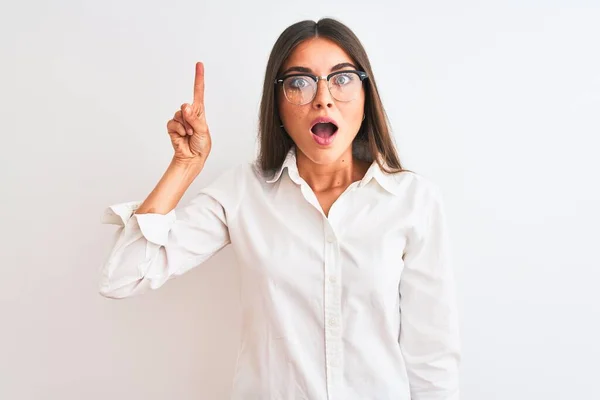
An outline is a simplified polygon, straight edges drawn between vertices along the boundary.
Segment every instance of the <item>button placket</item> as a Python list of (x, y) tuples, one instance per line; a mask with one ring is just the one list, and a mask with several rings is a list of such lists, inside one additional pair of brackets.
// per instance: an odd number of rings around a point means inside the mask
[(325, 344), (326, 356), (327, 390), (329, 399), (335, 399), (336, 388), (340, 383), (342, 375), (342, 362), (343, 358), (341, 336), (342, 323), (341, 304), (341, 296), (339, 256), (339, 246), (335, 234), (328, 221), (324, 221), (325, 229), (324, 233), (325, 243), (324, 272), (326, 279), (324, 280), (325, 286)]

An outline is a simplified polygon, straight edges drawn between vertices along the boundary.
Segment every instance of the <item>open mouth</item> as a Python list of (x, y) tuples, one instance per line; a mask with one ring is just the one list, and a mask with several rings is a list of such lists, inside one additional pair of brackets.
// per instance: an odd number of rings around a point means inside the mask
[(338, 128), (336, 124), (329, 122), (324, 123), (317, 123), (312, 126), (311, 131), (313, 135), (314, 140), (319, 144), (324, 145), (330, 144), (333, 140), (334, 136), (337, 132)]

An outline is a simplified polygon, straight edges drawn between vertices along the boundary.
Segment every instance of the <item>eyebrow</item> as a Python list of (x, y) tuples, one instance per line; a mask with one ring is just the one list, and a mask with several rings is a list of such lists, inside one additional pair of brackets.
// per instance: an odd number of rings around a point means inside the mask
[[(284, 71), (281, 75), (285, 75), (291, 72), (313, 73), (313, 72), (310, 68), (299, 66), (292, 66)], [(330, 72), (350, 67), (350, 68), (357, 69), (357, 67), (353, 64), (348, 62), (344, 62), (334, 65), (330, 70)]]

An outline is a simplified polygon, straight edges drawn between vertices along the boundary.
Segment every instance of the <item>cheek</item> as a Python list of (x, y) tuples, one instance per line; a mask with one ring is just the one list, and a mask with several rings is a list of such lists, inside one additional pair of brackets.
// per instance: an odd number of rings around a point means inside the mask
[(290, 107), (291, 105), (285, 98), (283, 93), (280, 92), (277, 100), (278, 110), (281, 121), (287, 125), (293, 122), (294, 115), (294, 110)]
[(287, 124), (290, 120), (290, 113), (289, 106), (288, 108), (286, 103), (285, 105), (285, 100), (282, 101), (281, 98), (279, 101), (278, 108), (281, 121)]
[(344, 115), (344, 119), (349, 123), (353, 125), (361, 123), (364, 112), (364, 98), (360, 98), (352, 102), (345, 104), (345, 106), (342, 110), (342, 114)]
[(365, 101), (365, 93), (364, 89), (363, 89), (360, 96), (358, 100), (359, 100), (359, 108), (364, 111)]
[(361, 97), (358, 99), (355, 111), (355, 114), (358, 119), (358, 124), (362, 123), (363, 116), (365, 112), (365, 100), (364, 91)]
[(292, 130), (300, 124), (301, 124), (305, 117), (307, 111), (305, 107), (300, 107), (292, 104), (288, 102), (284, 99), (284, 101), (279, 103), (279, 112), (282, 122), (287, 126), (289, 130)]

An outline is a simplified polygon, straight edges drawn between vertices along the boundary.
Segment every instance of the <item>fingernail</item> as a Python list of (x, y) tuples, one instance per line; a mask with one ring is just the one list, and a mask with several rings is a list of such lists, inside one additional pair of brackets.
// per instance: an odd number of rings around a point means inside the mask
[(187, 129), (189, 130), (187, 131), (190, 136), (191, 134), (192, 136), (193, 132), (191, 129)]
[(190, 115), (191, 113), (191, 107), (187, 106), (189, 107), (186, 107), (185, 111), (187, 115)]

